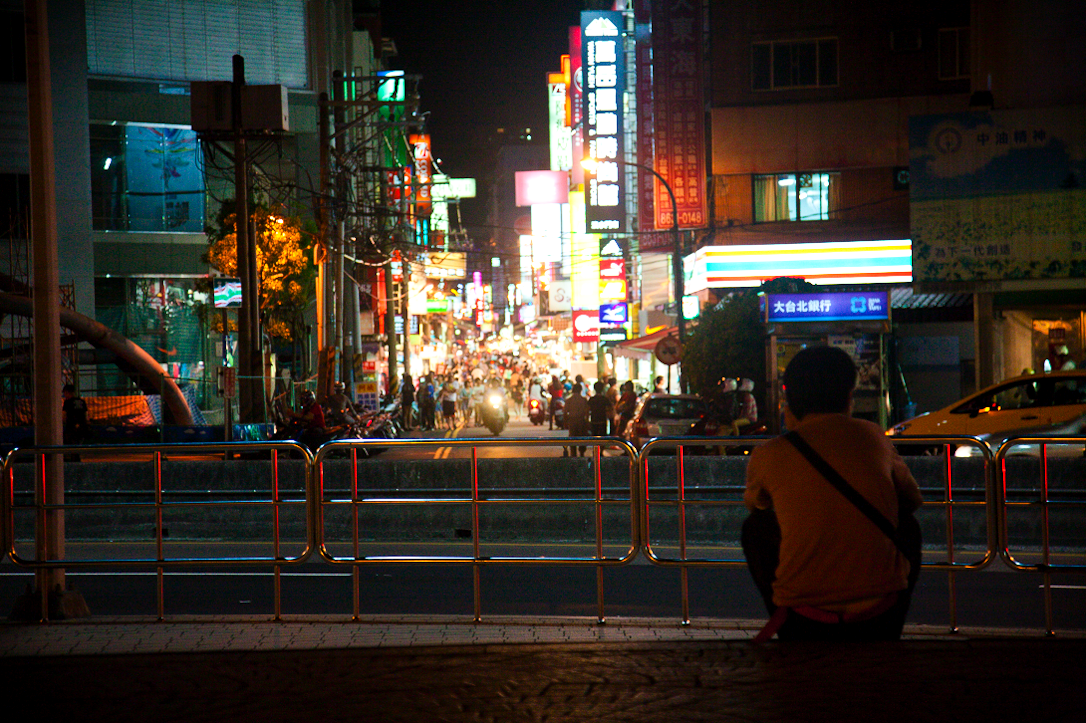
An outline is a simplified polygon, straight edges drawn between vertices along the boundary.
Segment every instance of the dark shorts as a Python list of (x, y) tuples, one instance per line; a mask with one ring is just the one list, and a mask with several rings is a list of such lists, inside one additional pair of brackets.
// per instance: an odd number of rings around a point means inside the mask
[(447, 417), (451, 417), (455, 416), (456, 412), (456, 401), (442, 401), (442, 410), (443, 416)]

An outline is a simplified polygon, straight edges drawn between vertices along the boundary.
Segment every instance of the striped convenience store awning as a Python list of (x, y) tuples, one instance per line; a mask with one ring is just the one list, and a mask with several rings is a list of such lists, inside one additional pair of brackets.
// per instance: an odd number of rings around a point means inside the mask
[(695, 293), (704, 289), (755, 287), (771, 279), (781, 277), (799, 277), (818, 285), (875, 284), (907, 284), (912, 282), (911, 240), (899, 240), (749, 245), (703, 247), (693, 254), (693, 258), (688, 257), (686, 293)]

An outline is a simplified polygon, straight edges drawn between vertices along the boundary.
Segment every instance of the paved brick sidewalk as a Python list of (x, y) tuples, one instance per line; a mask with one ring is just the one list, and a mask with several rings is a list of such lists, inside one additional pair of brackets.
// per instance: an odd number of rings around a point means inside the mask
[(363, 623), (230, 621), (139, 623), (114, 621), (0, 626), (0, 678), (11, 700), (27, 701), (43, 719), (131, 721), (563, 721), (945, 721), (1078, 721), (1086, 707), (1082, 675), (1086, 638), (996, 634), (989, 631), (952, 636), (911, 628), (903, 642), (865, 645), (751, 644), (752, 625), (732, 621), (679, 626), (672, 621), (622, 620), (599, 626), (587, 620), (516, 620), (484, 622), (406, 619)]

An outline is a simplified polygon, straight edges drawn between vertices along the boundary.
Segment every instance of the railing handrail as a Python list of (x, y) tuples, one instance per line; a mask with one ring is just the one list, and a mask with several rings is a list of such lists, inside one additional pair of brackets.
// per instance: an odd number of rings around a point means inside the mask
[[(36, 447), (12, 450), (2, 461), (4, 488), (2, 508), (4, 555), (21, 567), (36, 569), (153, 566), (160, 570), (183, 566), (254, 566), (274, 569), (303, 563), (315, 556), (329, 564), (353, 566), (357, 580), (358, 567), (367, 564), (451, 562), (473, 565), (476, 578), (476, 617), (478, 613), (478, 569), (486, 565), (586, 565), (596, 567), (601, 575), (604, 567), (628, 564), (641, 554), (653, 565), (681, 567), (685, 599), (686, 573), (689, 567), (745, 565), (744, 559), (689, 558), (686, 549), (685, 509), (691, 505), (743, 505), (741, 500), (688, 500), (685, 493), (686, 447), (754, 447), (771, 439), (741, 436), (708, 438), (656, 437), (639, 449), (616, 437), (517, 438), (513, 437), (338, 440), (324, 444), (313, 453), (295, 441), (139, 444)], [(16, 460), (29, 456), (37, 460), (63, 454), (150, 456), (154, 466), (156, 501), (122, 504), (155, 510), (158, 553), (155, 559), (36, 560), (19, 557), (15, 548), (13, 513), (15, 502), (14, 467)], [(395, 499), (359, 497), (357, 453), (369, 447), (390, 448), (450, 447), (470, 449), (470, 496), (424, 497), (398, 502), (416, 504), (451, 502), (471, 505), (473, 555), (448, 556), (367, 556), (359, 553), (357, 510), (352, 511), (355, 522), (352, 556), (337, 555), (330, 549), (325, 527), (325, 508), (344, 505), (397, 504)], [(1047, 516), (1041, 564), (1027, 564), (1015, 559), (1009, 548), (1006, 520), (1006, 459), (1012, 447), (1024, 444), (1057, 445), (1086, 443), (1086, 436), (1048, 437), (1011, 437), (994, 453), (985, 441), (969, 436), (891, 437), (896, 446), (936, 445), (944, 448), (946, 493), (943, 500), (925, 500), (925, 506), (943, 505), (947, 511), (947, 561), (925, 563), (926, 569), (950, 571), (980, 570), (999, 557), (1010, 569), (1048, 574), (1063, 571), (1082, 571), (1084, 566), (1052, 564), (1048, 559)], [(481, 554), (478, 519), (480, 507), (501, 503), (583, 504), (595, 505), (595, 554), (582, 556), (489, 556)], [(275, 552), (265, 557), (198, 558), (166, 557), (162, 552), (162, 511), (177, 506), (208, 506), (231, 504), (270, 505), (275, 515)], [(564, 499), (524, 496), (489, 498), (479, 490), (479, 449), (503, 447), (556, 447), (590, 446), (595, 496)], [(171, 455), (221, 454), (224, 459), (256, 452), (269, 453), (271, 475), (270, 500), (205, 502), (165, 500), (162, 493), (162, 460)], [(986, 546), (979, 561), (962, 563), (954, 559), (953, 514), (956, 507), (980, 505), (985, 507)], [(961, 445), (977, 448), (983, 461), (984, 502), (954, 499), (952, 451)], [(652, 548), (649, 526), (650, 509), (664, 503), (680, 510), (679, 557), (665, 557)], [(648, 465), (651, 454), (665, 447), (682, 448), (675, 454), (677, 493), (675, 500), (655, 500), (650, 497)], [(602, 509), (614, 505), (630, 506), (630, 546), (623, 555), (606, 555), (603, 549)], [(281, 555), (278, 522), (279, 508), (305, 506), (305, 546), (300, 554), (289, 557)], [(324, 499), (324, 468), (331, 455), (345, 451), (352, 456), (349, 500)], [(618, 450), (629, 466), (629, 499), (605, 498), (602, 469), (604, 448)], [(279, 459), (284, 454), (297, 455), (302, 461), (304, 500), (283, 500), (278, 487)], [(33, 506), (42, 518), (45, 511), (114, 507), (107, 503), (46, 505), (37, 499)], [(1043, 498), (1035, 503), (1045, 508), (1050, 504), (1046, 485)], [(600, 616), (602, 621), (602, 577), (600, 584)], [(1043, 471), (1048, 456), (1040, 454)], [(684, 621), (689, 619), (684, 598)]]

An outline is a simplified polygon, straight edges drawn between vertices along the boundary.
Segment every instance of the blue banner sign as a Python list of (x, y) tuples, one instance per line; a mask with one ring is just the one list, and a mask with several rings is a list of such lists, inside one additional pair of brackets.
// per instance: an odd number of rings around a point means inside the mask
[(599, 308), (600, 320), (600, 324), (613, 325), (627, 324), (628, 318), (627, 304), (624, 302), (615, 302), (617, 303), (601, 304)]
[(776, 294), (770, 294), (763, 298), (765, 316), (766, 322), (854, 321), (865, 320), (889, 320), (889, 294), (885, 291), (865, 292)]

